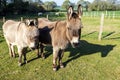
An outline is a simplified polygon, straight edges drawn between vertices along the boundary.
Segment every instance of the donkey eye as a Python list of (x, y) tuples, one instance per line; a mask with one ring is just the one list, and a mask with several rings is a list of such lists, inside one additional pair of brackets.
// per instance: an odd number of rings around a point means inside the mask
[(38, 39), (38, 36), (35, 36), (34, 39)]

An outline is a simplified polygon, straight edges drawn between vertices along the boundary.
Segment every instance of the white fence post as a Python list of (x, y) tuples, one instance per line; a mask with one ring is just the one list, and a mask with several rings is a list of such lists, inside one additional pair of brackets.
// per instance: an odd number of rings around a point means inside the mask
[(23, 17), (21, 17), (21, 22), (23, 22)]
[(99, 41), (101, 41), (101, 40), (103, 29), (104, 18), (104, 14), (102, 12), (100, 23), (100, 28), (98, 38)]
[(5, 21), (5, 17), (3, 17), (3, 24)]
[(47, 16), (46, 15), (47, 19), (49, 19), (48, 13)]
[(113, 12), (113, 20), (115, 17), (115, 12)]

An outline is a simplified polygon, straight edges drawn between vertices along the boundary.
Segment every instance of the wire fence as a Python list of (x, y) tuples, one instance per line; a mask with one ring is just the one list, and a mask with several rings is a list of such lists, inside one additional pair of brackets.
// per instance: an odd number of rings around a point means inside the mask
[[(100, 25), (100, 30), (99, 30), (100, 33), (99, 34), (98, 36), (99, 36), (99, 40), (101, 40), (101, 37), (102, 37), (102, 28), (103, 28), (104, 18), (112, 18), (112, 19), (116, 19), (117, 18), (120, 19), (120, 11), (101, 11), (101, 12), (98, 12), (98, 11), (92, 11), (92, 12), (84, 12), (83, 17), (91, 17), (91, 18), (98, 17), (101, 18), (101, 21), (100, 21), (101, 25)], [(0, 21), (2, 23), (1, 25), (2, 26), (3, 23), (7, 20), (6, 17), (3, 17)], [(46, 14), (46, 18), (48, 18), (49, 19), (49, 16), (51, 18), (51, 16), (54, 16), (52, 12), (52, 15), (48, 13), (48, 14)], [(24, 20), (24, 17), (21, 17), (19, 18), (19, 21), (23, 21)], [(1, 32), (2, 33), (1, 29), (2, 30), (2, 27), (0, 27), (0, 33), (1, 35), (0, 36), (2, 36)], [(63, 14), (67, 14), (62, 12)], [(65, 17), (65, 16), (62, 16), (62, 17)], [(102, 15), (104, 15), (103, 17)], [(59, 18), (59, 15), (58, 15)], [(42, 16), (42, 15), (41, 16)], [(39, 16), (38, 16), (39, 17)], [(61, 17), (61, 16), (60, 17)], [(52, 17), (53, 18), (53, 17)]]
[(93, 11), (89, 12), (85, 12), (84, 11), (83, 16), (92, 17), (100, 17), (103, 12), (105, 15), (104, 14), (105, 18), (114, 18), (112, 19), (118, 18), (119, 20), (120, 16), (120, 11)]
[[(105, 18), (112, 19), (120, 19), (120, 11), (84, 11), (83, 13), (83, 17), (89, 17), (93, 18), (97, 17), (101, 17), (102, 12), (103, 13)], [(25, 18), (38, 17), (48, 17), (46, 18), (50, 17), (53, 18), (51, 17), (56, 17), (57, 19), (57, 17), (61, 18), (66, 17), (67, 12), (51, 12), (43, 13), (41, 12), (37, 14), (33, 14), (32, 16), (30, 15), (31, 16), (27, 15), (10, 15), (13, 16), (9, 18), (12, 19), (10, 18), (15, 19), (20, 19), (21, 20)], [(10, 19), (7, 17), (1, 17), (0, 19), (0, 23), (2, 21), (3, 23), (6, 19)], [(41, 13), (41, 14), (40, 15), (40, 13)], [(24, 18), (21, 18), (22, 17)]]

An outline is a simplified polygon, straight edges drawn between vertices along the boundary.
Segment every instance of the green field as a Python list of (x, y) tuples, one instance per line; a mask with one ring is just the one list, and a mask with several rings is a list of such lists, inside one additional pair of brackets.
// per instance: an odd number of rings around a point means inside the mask
[[(78, 48), (74, 49), (70, 46), (70, 47), (66, 49), (63, 59), (64, 65), (65, 63), (65, 68), (61, 69), (57, 69), (59, 70), (55, 72), (52, 70), (52, 48), (50, 47), (46, 47), (44, 51), (46, 56), (46, 59), (36, 58), (37, 56), (34, 51), (28, 53), (27, 55), (28, 63), (20, 67), (18, 65), (18, 57), (14, 58), (10, 58), (8, 52), (8, 48), (2, 34), (2, 28), (1, 30), (2, 23), (0, 23), (0, 80), (120, 80), (120, 20), (118, 19), (105, 19), (104, 22), (104, 26), (103, 30), (102, 41), (98, 41), (98, 35), (100, 23), (100, 19), (99, 17), (95, 18), (87, 17), (83, 17), (82, 21), (84, 26), (84, 28), (82, 28), (82, 33), (80, 46)], [(57, 17), (49, 17), (49, 19), (54, 20), (62, 20), (66, 18), (64, 16), (63, 18)]]

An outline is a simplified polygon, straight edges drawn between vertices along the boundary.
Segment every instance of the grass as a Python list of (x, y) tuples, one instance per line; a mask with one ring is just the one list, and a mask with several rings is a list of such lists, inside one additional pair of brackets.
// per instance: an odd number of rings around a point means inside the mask
[[(45, 60), (44, 60), (40, 58), (36, 58), (37, 56), (34, 51), (27, 53), (27, 55), (28, 63), (20, 67), (18, 65), (18, 57), (14, 58), (10, 58), (8, 52), (8, 48), (5, 41), (3, 36), (0, 36), (0, 80), (120, 80), (120, 76), (119, 78), (120, 72), (120, 52), (119, 54), (120, 48), (120, 42), (119, 31), (120, 29), (119, 20), (117, 19), (112, 20), (114, 19), (108, 20), (110, 19), (105, 19), (103, 31), (102, 41), (98, 41), (98, 34), (100, 22), (99, 23), (100, 19), (98, 18), (83, 17), (82, 21), (84, 26), (84, 27), (82, 30), (81, 44), (78, 48), (74, 49), (70, 46), (70, 47), (66, 49), (63, 59), (63, 61), (65, 66), (66, 67), (62, 69), (58, 69), (58, 71), (54, 72), (52, 69), (52, 48), (50, 47), (46, 47), (46, 49), (44, 51), (46, 56), (47, 56)], [(52, 20), (60, 19), (60, 18), (53, 17), (49, 18)], [(1, 31), (0, 35), (2, 35), (1, 27), (0, 25), (0, 31)], [(3, 23), (0, 23), (1, 26), (2, 24)], [(64, 19), (65, 18), (61, 18), (62, 19)]]

